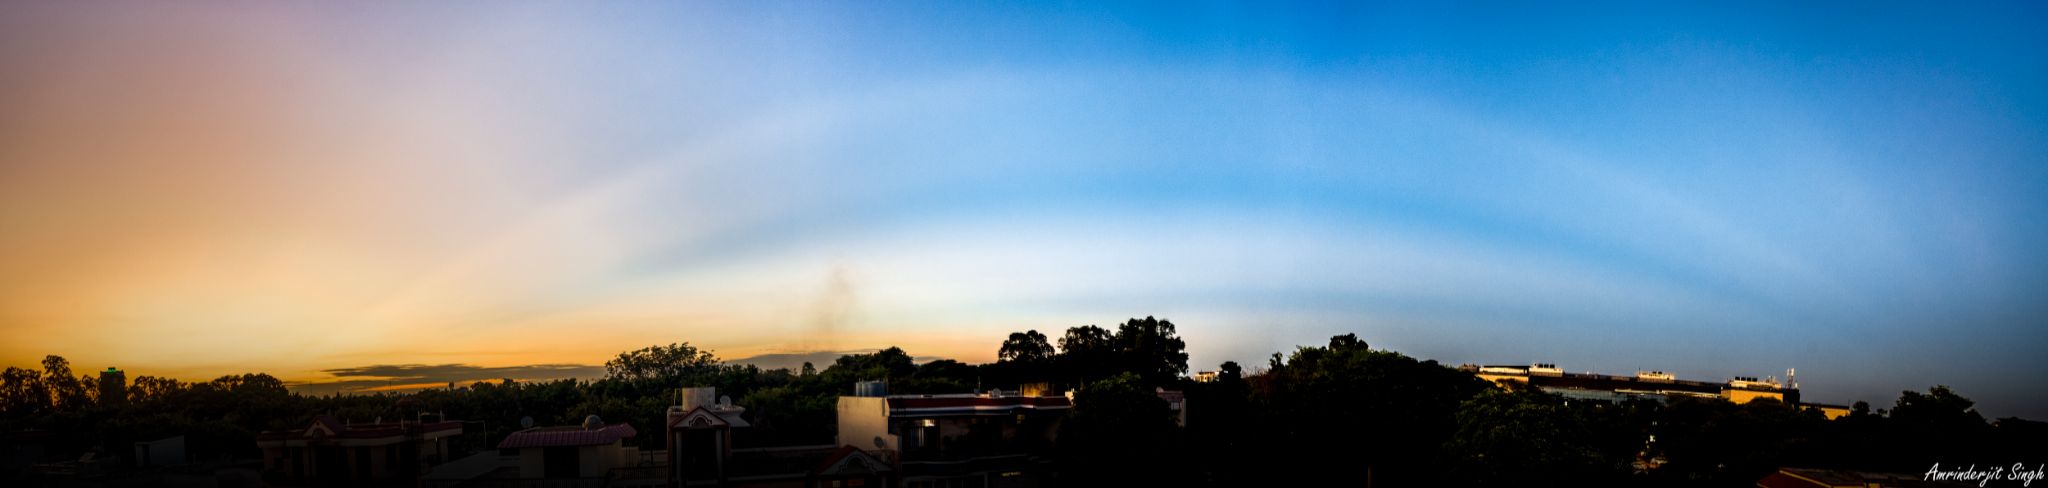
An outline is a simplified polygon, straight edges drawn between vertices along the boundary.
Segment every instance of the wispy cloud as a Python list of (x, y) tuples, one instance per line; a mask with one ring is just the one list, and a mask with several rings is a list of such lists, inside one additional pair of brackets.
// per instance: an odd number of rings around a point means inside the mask
[(451, 383), (462, 386), (479, 381), (510, 379), (526, 381), (571, 378), (600, 378), (607, 372), (603, 366), (568, 364), (544, 364), (492, 367), (463, 364), (398, 364), (394, 365), (374, 365), (323, 370), (330, 378), (291, 382), (287, 385), (294, 391), (310, 394), (322, 394), (336, 392), (382, 391), (439, 387)]

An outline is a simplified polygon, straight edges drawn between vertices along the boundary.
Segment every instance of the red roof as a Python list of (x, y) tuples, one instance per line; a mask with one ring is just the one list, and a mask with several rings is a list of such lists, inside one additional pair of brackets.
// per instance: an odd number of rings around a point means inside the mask
[(347, 430), (343, 423), (331, 415), (321, 415), (314, 418), (314, 424), (324, 427), (329, 431), (337, 434), (345, 432)]
[(814, 476), (824, 474), (843, 459), (850, 456), (859, 456), (864, 457), (876, 467), (882, 469), (887, 469), (887, 463), (860, 449), (849, 445), (842, 445), (820, 460), (808, 473)]
[(637, 431), (627, 423), (620, 423), (593, 429), (578, 427), (535, 427), (512, 433), (497, 446), (499, 449), (537, 447), (553, 447), (599, 445), (606, 445), (637, 435)]

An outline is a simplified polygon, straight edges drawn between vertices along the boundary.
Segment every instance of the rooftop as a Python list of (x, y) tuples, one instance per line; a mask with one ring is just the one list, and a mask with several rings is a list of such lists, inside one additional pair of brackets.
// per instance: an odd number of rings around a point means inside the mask
[(266, 431), (258, 435), (258, 441), (289, 440), (323, 438), (378, 438), (404, 436), (411, 436), (448, 431), (460, 432), (463, 427), (462, 421), (449, 421), (425, 423), (410, 422), (348, 423), (330, 415), (322, 415), (314, 418), (306, 428), (290, 430)]
[(750, 423), (743, 418), (744, 408), (727, 405), (710, 405), (691, 408), (680, 406), (671, 406), (667, 412), (667, 427), (673, 427), (693, 425), (692, 418), (700, 415), (714, 420), (709, 423), (729, 427), (751, 427)]
[(501, 449), (539, 447), (556, 447), (598, 445), (606, 445), (637, 435), (637, 431), (629, 424), (619, 423), (596, 428), (587, 428), (578, 426), (536, 427), (514, 432), (506, 437), (497, 447)]
[(894, 395), (885, 397), (891, 416), (952, 415), (998, 415), (1042, 411), (1062, 411), (1072, 407), (1071, 400), (1063, 396), (1007, 396), (964, 394), (948, 395)]
[(1464, 365), (1458, 368), (1462, 371), (1484, 374), (1528, 377), (1531, 385), (1538, 386), (1613, 390), (1620, 389), (1651, 391), (1664, 390), (1703, 393), (1716, 393), (1725, 389), (1760, 391), (1791, 391), (1797, 388), (1779, 383), (1774, 379), (1764, 380), (1753, 377), (1737, 377), (1728, 381), (1701, 381), (1676, 379), (1675, 375), (1662, 371), (1641, 371), (1631, 376), (1565, 372), (1550, 363), (1539, 363), (1532, 365)]

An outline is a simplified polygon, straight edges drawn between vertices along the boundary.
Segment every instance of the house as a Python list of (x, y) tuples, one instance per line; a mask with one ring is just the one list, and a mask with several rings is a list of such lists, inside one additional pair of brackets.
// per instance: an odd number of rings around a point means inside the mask
[(752, 426), (742, 416), (746, 408), (734, 405), (730, 398), (717, 396), (713, 387), (682, 388), (679, 396), (680, 404), (669, 408), (666, 417), (666, 444), (669, 487), (717, 486), (722, 487), (777, 487), (800, 488), (825, 487), (883, 487), (896, 485), (896, 472), (888, 453), (838, 445), (788, 446), (734, 449), (734, 439)]
[(518, 478), (524, 480), (604, 480), (615, 469), (635, 466), (639, 455), (637, 448), (625, 446), (625, 442), (638, 434), (629, 423), (605, 424), (597, 415), (589, 415), (580, 426), (535, 427), (513, 432), (497, 445), (500, 451), (517, 451)]
[(1829, 404), (1809, 403), (1801, 403), (1801, 407), (1808, 410), (1819, 410), (1828, 420), (1833, 420), (1848, 416), (1852, 413), (1852, 408), (1849, 406)]
[(885, 459), (874, 455), (869, 451), (851, 446), (841, 446), (823, 457), (808, 473), (807, 488), (820, 488), (887, 487), (896, 486), (895, 468)]
[(258, 435), (256, 443), (263, 452), (265, 475), (282, 482), (346, 482), (354, 484), (414, 477), (427, 467), (449, 458), (449, 438), (462, 433), (463, 425), (461, 421), (440, 421), (436, 416), (424, 416), (421, 422), (371, 423), (355, 424), (324, 415), (314, 418), (306, 428), (264, 432)]
[(1038, 486), (1052, 483), (1050, 460), (1045, 455), (1056, 439), (1058, 426), (1073, 403), (1065, 396), (1023, 396), (998, 390), (977, 394), (848, 396), (838, 398), (838, 443), (870, 452), (893, 453), (902, 485), (914, 488), (941, 486)]
[(1739, 404), (1767, 400), (1790, 404), (1799, 402), (1799, 391), (1795, 383), (1741, 376), (1725, 381), (1694, 381), (1677, 379), (1673, 374), (1661, 371), (1640, 371), (1632, 376), (1566, 372), (1554, 363), (1536, 363), (1527, 365), (1463, 365), (1459, 369), (1501, 386), (1532, 387), (1573, 400), (1616, 402), (1632, 400), (1651, 400), (1661, 402), (1680, 397), (1720, 398)]
[(710, 387), (682, 388), (679, 395), (680, 404), (669, 407), (666, 417), (665, 435), (671, 484), (677, 486), (689, 486), (695, 484), (718, 485), (731, 479), (734, 429), (743, 429), (751, 426), (742, 416), (745, 408), (732, 405), (730, 398), (717, 399), (715, 388)]
[(1185, 391), (1167, 390), (1163, 388), (1155, 388), (1155, 393), (1168, 407), (1176, 426), (1185, 427), (1187, 422), (1186, 401)]

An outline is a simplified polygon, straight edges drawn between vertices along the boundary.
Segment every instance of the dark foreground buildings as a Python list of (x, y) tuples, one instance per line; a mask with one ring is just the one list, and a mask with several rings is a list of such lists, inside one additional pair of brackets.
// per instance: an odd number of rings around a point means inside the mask
[[(999, 390), (976, 394), (920, 395), (886, 395), (878, 383), (858, 387), (862, 395), (839, 397), (837, 443), (735, 449), (735, 440), (747, 436), (752, 426), (743, 416), (746, 409), (708, 387), (680, 389), (677, 403), (665, 411), (659, 450), (630, 447), (626, 443), (640, 430), (628, 424), (608, 424), (592, 415), (580, 426), (533, 427), (514, 432), (498, 444), (498, 450), (480, 453), (439, 466), (422, 476), (418, 485), (429, 488), (544, 487), (557, 488), (610, 487), (916, 487), (1029, 487), (1054, 485), (1050, 457), (1060, 423), (1073, 403), (1068, 397), (1033, 391), (1031, 396)], [(308, 475), (333, 474), (337, 468), (324, 467)]]
[[(914, 488), (1055, 486), (1059, 482), (1052, 458), (1061, 426), (1074, 406), (1071, 395), (1051, 393), (1040, 385), (1020, 391), (993, 390), (969, 394), (889, 395), (881, 382), (863, 382), (836, 401), (836, 436), (833, 443), (744, 448), (753, 428), (743, 407), (709, 387), (681, 388), (657, 426), (607, 423), (591, 415), (580, 425), (531, 427), (511, 433), (491, 450), (450, 460), (447, 437), (462, 433), (461, 423), (424, 419), (420, 422), (352, 424), (329, 417), (314, 418), (304, 429), (264, 433), (257, 443), (264, 448), (267, 479), (286, 486), (374, 483), (428, 488), (545, 487), (909, 487)], [(1518, 388), (1532, 387), (1571, 399), (1588, 401), (1665, 400), (1678, 397), (1712, 397), (1740, 403), (1775, 401), (1825, 410), (1832, 418), (1839, 407), (1800, 404), (1797, 387), (1771, 379), (1741, 378), (1717, 382), (1681, 380), (1662, 372), (1642, 372), (1632, 376), (1567, 373), (1547, 363), (1527, 366), (1467, 366), (1459, 368), (1487, 381)], [(1159, 391), (1185, 426), (1186, 397), (1179, 392)]]
[(421, 420), (386, 423), (350, 423), (331, 416), (313, 418), (305, 428), (262, 432), (255, 443), (262, 449), (266, 478), (273, 483), (285, 485), (364, 485), (413, 479), (430, 467), (444, 462), (449, 458), (450, 438), (462, 432), (463, 424), (458, 421), (443, 421), (435, 416), (423, 416)]

